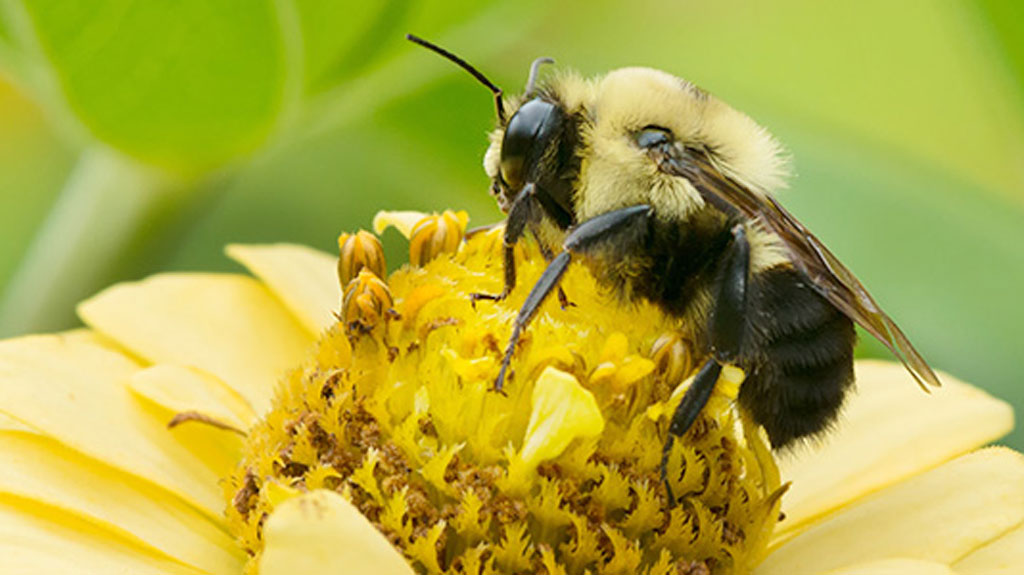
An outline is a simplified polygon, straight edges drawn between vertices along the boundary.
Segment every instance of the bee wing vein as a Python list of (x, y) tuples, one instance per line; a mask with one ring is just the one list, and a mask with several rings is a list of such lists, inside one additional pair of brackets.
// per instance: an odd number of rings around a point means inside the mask
[(689, 179), (706, 201), (716, 206), (726, 203), (748, 219), (761, 221), (772, 232), (779, 237), (789, 253), (793, 265), (808, 278), (815, 290), (881, 342), (898, 357), (914, 378), (925, 389), (927, 384), (939, 386), (940, 382), (935, 373), (898, 326), (881, 308), (863, 285), (816, 236), (794, 217), (771, 196), (755, 194), (716, 169), (705, 153), (687, 149), (684, 158), (676, 156), (658, 162), (662, 170), (673, 175)]

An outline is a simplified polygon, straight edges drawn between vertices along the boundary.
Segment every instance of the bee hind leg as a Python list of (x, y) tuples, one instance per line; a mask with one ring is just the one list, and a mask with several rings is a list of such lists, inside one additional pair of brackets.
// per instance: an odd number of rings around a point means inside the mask
[(735, 360), (740, 354), (746, 329), (747, 286), (749, 279), (750, 247), (742, 224), (736, 224), (732, 229), (733, 238), (723, 259), (717, 282), (715, 304), (709, 319), (708, 332), (710, 343), (710, 356), (705, 362), (673, 413), (669, 428), (669, 433), (663, 448), (660, 470), (661, 480), (665, 486), (670, 508), (675, 505), (675, 499), (669, 481), (667, 467), (672, 445), (676, 437), (682, 437), (691, 427), (711, 396), (723, 365)]

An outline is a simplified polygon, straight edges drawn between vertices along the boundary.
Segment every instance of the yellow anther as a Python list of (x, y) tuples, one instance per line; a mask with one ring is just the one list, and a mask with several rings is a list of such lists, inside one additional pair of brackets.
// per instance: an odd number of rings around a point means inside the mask
[(356, 234), (342, 233), (338, 238), (339, 255), (338, 268), (338, 275), (342, 286), (346, 286), (365, 268), (381, 278), (386, 277), (387, 271), (382, 245), (376, 236), (364, 230), (360, 230)]
[(689, 342), (678, 333), (673, 332), (661, 335), (652, 346), (650, 355), (655, 364), (655, 373), (666, 383), (673, 387), (683, 380), (694, 369), (692, 352)]
[(368, 269), (363, 267), (355, 278), (345, 287), (341, 313), (341, 321), (350, 329), (359, 329), (367, 331), (378, 325), (385, 316), (392, 310), (393, 302), (390, 291), (386, 283)]
[(443, 253), (452, 253), (456, 252), (464, 236), (468, 218), (466, 212), (462, 211), (457, 213), (447, 209), (441, 215), (431, 215), (423, 218), (413, 227), (410, 233), (410, 263), (417, 266), (422, 266)]

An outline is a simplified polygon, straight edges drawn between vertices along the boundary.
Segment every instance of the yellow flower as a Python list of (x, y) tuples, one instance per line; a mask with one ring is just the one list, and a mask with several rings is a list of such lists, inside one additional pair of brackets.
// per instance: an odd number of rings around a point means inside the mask
[(670, 479), (681, 502), (669, 510), (656, 472), (668, 414), (686, 384), (674, 386), (692, 367), (688, 346), (669, 321), (648, 306), (622, 306), (601, 293), (583, 267), (571, 269), (563, 286), (574, 307), (546, 304), (517, 351), (506, 396), (489, 392), (510, 322), (544, 262), (529, 245), (520, 252), (519, 286), (505, 302), (470, 302), (469, 293), (501, 291), (500, 230), (481, 231), (460, 245), (466, 217), (449, 213), (424, 222), (420, 213), (379, 217), (378, 230), (391, 221), (410, 235), (421, 266), (403, 268), (384, 280), (373, 275), (382, 265), (369, 238), (341, 242), (347, 286), (339, 288), (337, 258), (298, 246), (233, 246), (227, 251), (256, 275), (168, 274), (108, 289), (78, 309), (89, 329), (0, 341), (0, 561), (4, 573), (474, 573), (845, 573), (1015, 573), (1024, 558), (1024, 456), (1003, 448), (974, 449), (1012, 428), (1008, 405), (950, 377), (931, 397), (921, 393), (898, 364), (858, 362), (858, 394), (850, 401), (842, 425), (820, 444), (783, 455), (777, 468), (761, 437), (732, 402), (743, 373), (728, 371), (700, 421), (673, 450)]

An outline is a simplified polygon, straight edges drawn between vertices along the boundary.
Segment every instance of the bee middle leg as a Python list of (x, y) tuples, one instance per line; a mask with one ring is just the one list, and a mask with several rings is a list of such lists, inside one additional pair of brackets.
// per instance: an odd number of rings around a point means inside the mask
[(736, 224), (732, 229), (732, 241), (727, 249), (717, 281), (714, 307), (709, 319), (708, 332), (710, 344), (710, 357), (706, 360), (673, 413), (669, 428), (669, 434), (664, 445), (660, 469), (661, 479), (666, 488), (669, 506), (674, 506), (675, 500), (668, 478), (667, 467), (669, 456), (675, 437), (681, 437), (688, 431), (708, 401), (718, 380), (723, 365), (732, 362), (740, 355), (746, 330), (747, 287), (749, 279), (750, 249), (743, 224)]
[(618, 249), (628, 249), (630, 244), (636, 244), (639, 249), (639, 242), (646, 236), (652, 211), (648, 205), (638, 205), (608, 212), (581, 223), (572, 229), (563, 243), (563, 251), (554, 256), (527, 297), (516, 318), (493, 390), (501, 392), (509, 365), (522, 332), (533, 318), (542, 303), (558, 285), (570, 262), (572, 254), (585, 254), (604, 244), (614, 242)]
[[(565, 310), (571, 307), (575, 307), (577, 305), (569, 300), (562, 287), (559, 285), (557, 289), (557, 295), (561, 309)], [(554, 259), (555, 255), (545, 244), (541, 243), (540, 246), (540, 251), (546, 262), (550, 263)]]

